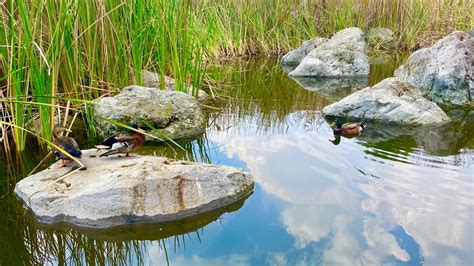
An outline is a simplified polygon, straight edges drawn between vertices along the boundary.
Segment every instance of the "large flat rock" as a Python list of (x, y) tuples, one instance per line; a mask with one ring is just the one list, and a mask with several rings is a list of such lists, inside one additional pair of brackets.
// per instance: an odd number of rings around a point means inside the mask
[(443, 110), (434, 103), (427, 100), (420, 93), (411, 83), (395, 78), (388, 78), (371, 87), (368, 87), (352, 94), (337, 102), (325, 107), (322, 111), (325, 116), (333, 116), (346, 117), (350, 119), (366, 120), (395, 125), (411, 125), (415, 126), (428, 125), (443, 124), (450, 121), (450, 119)]
[(69, 167), (59, 168), (59, 162), (52, 165), (47, 169), (22, 180), (15, 186), (15, 192), (22, 201), (27, 205), (42, 223), (53, 223), (62, 221), (76, 225), (103, 228), (145, 222), (162, 222), (181, 219), (226, 206), (247, 196), (253, 191), (253, 177), (248, 173), (236, 168), (175, 160), (152, 156), (116, 157), (101, 158), (97, 157), (100, 153), (95, 150), (84, 150), (82, 161), (88, 168), (84, 171), (78, 171), (64, 178), (63, 182), (52, 182), (72, 169)]
[[(198, 101), (192, 96), (183, 92), (162, 90), (134, 85), (125, 88), (118, 94), (113, 97), (106, 97), (95, 100), (94, 109), (94, 114), (97, 118), (96, 128), (101, 135), (111, 135), (116, 133), (119, 129), (113, 124), (100, 118), (104, 118), (126, 124), (135, 124), (142, 128), (149, 128), (150, 125), (154, 128), (159, 130), (168, 137), (172, 139), (176, 139), (189, 137), (205, 132), (205, 117)], [(158, 138), (163, 137), (150, 129), (147, 133), (154, 135)]]
[(437, 42), (431, 47), (418, 50), (409, 57), (404, 65), (400, 66), (395, 72), (395, 76), (401, 79), (408, 81), (417, 87), (426, 98), (441, 104), (467, 105), (472, 103), (474, 95), (474, 37), (467, 32), (455, 31)]
[(330, 39), (311, 51), (307, 56), (303, 58), (301, 62), (296, 69), (288, 74), (293, 77), (300, 76), (323, 77), (355, 77), (368, 76), (370, 68), (369, 63), (369, 58), (367, 55), (364, 33), (358, 28), (348, 28), (338, 32)]

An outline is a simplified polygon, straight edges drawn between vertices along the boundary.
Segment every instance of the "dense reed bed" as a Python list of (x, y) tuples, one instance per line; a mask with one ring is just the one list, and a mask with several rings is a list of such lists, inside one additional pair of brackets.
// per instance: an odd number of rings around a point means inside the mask
[[(38, 132), (46, 139), (51, 139), (51, 129), (60, 113), (71, 112), (78, 112), (92, 131), (91, 100), (114, 92), (119, 88), (132, 84), (142, 84), (142, 69), (151, 69), (158, 72), (163, 77), (172, 73), (177, 82), (177, 90), (183, 90), (185, 81), (191, 81), (195, 88), (199, 87), (205, 69), (202, 65), (205, 44), (188, 24), (193, 11), (191, 3), (177, 0), (133, 1), (65, 1), (46, 0), (42, 1), (9, 1), (1, 6), (2, 22), (0, 29), (2, 84), (1, 90), (2, 102), (0, 113), (4, 147), (9, 150), (14, 146), (18, 152), (25, 149), (27, 130)], [(11, 138), (6, 137), (7, 130), (12, 131)]]
[(218, 56), (223, 54), (236, 55), (261, 53), (266, 54), (281, 53), (299, 44), (303, 40), (318, 36), (329, 37), (336, 32), (345, 28), (355, 26), (366, 30), (373, 27), (385, 27), (393, 30), (398, 37), (402, 49), (411, 50), (431, 44), (443, 36), (455, 30), (465, 30), (474, 28), (474, 19), (471, 13), (474, 8), (474, 2), (462, 0), (335, 0), (307, 0), (303, 1), (287, 0), (267, 0), (263, 1), (249, 0), (204, 0), (199, 2), (201, 6), (207, 7), (199, 18), (201, 23), (208, 26), (211, 31), (208, 47), (212, 55)]
[(25, 149), (27, 135), (31, 133), (42, 140), (51, 140), (51, 129), (59, 114), (78, 113), (92, 135), (94, 118), (91, 112), (92, 100), (105, 95), (113, 94), (124, 86), (142, 83), (142, 69), (148, 69), (158, 72), (161, 76), (170, 75), (176, 79), (177, 90), (185, 90), (190, 83), (195, 93), (205, 81), (207, 64), (220, 57), (262, 54), (279, 54), (297, 45), (303, 40), (316, 36), (329, 36), (345, 27), (358, 26), (365, 30), (372, 27), (387, 27), (395, 31), (403, 49), (412, 50), (432, 43), (442, 36), (454, 30), (465, 30), (473, 27), (474, 19), (470, 13), (474, 8), (473, 1), (455, 0), (338, 0), (334, 1), (318, 0), (297, 1), (293, 0), (157, 0), (143, 1), (96, 0), (74, 1), (39, 0), (35, 1), (7, 1), (0, 5), (2, 20), (0, 27), (0, 120), (1, 140), (5, 149), (20, 151)]

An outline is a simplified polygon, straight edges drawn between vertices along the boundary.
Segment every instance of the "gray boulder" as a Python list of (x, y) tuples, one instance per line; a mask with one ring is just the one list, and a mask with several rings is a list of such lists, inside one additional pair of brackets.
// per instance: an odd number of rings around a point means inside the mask
[(315, 39), (308, 40), (303, 42), (301, 46), (289, 52), (282, 57), (280, 62), (282, 65), (291, 66), (297, 66), (305, 56), (309, 54), (312, 50), (316, 48), (323, 43), (327, 41), (327, 39), (325, 38), (313, 38)]
[(408, 82), (395, 78), (389, 78), (380, 82), (374, 86), (365, 88), (350, 95), (340, 101), (325, 107), (322, 111), (325, 116), (334, 116), (347, 117), (350, 119), (355, 119), (380, 122), (385, 124), (402, 125), (425, 125), (442, 124), (451, 121), (441, 108), (439, 108), (436, 104), (425, 99), (413, 85)]
[[(143, 84), (145, 87), (156, 88), (161, 88), (160, 83), (161, 85), (160, 77), (161, 76), (157, 73), (145, 70), (142, 71), (143, 80)], [(164, 76), (164, 81), (165, 85), (164, 89), (168, 91), (176, 91), (175, 81), (172, 77)], [(207, 100), (208, 99), (208, 95), (204, 90), (200, 89), (197, 96), (199, 102), (203, 102)], [(186, 92), (190, 94), (194, 93), (193, 92), (191, 87), (187, 86), (186, 88)]]
[(408, 81), (416, 86), (422, 93), (426, 97), (437, 103), (444, 104), (452, 104), (457, 105), (470, 104), (474, 95), (474, 37), (466, 32), (456, 31), (437, 42), (431, 47), (419, 50), (412, 54), (408, 59), (405, 64), (399, 67), (395, 72), (395, 76), (401, 79)]
[[(192, 96), (183, 92), (159, 90), (155, 88), (150, 88), (133, 85), (125, 88), (117, 95), (113, 97), (106, 97), (95, 100), (94, 109), (94, 114), (97, 118), (96, 128), (101, 135), (109, 135), (114, 133), (119, 129), (115, 126), (100, 117), (126, 124), (136, 124), (140, 127), (147, 128), (150, 124), (153, 128), (158, 129), (168, 137), (174, 139), (193, 136), (205, 132), (205, 116), (197, 100)], [(147, 132), (160, 138), (160, 135), (152, 131)]]
[(62, 221), (81, 226), (105, 228), (120, 225), (147, 222), (160, 222), (180, 219), (226, 206), (243, 198), (250, 194), (253, 189), (253, 178), (250, 174), (235, 168), (168, 159), (163, 157), (143, 156), (99, 158), (96, 149), (83, 151), (82, 163), (87, 166), (87, 170), (75, 172), (66, 177), (60, 182), (52, 182), (70, 171), (69, 167), (59, 168), (59, 162), (54, 164), (47, 169), (24, 179), (17, 183), (14, 191), (18, 196), (32, 211), (42, 223), (53, 223)]
[(366, 39), (369, 46), (376, 49), (387, 50), (393, 49), (397, 47), (397, 41), (394, 34), (390, 29), (384, 28), (371, 28), (367, 33)]
[(348, 28), (338, 32), (330, 39), (311, 51), (301, 62), (296, 69), (288, 75), (293, 76), (333, 77), (343, 77), (368, 76), (370, 68), (369, 65), (369, 58), (366, 53), (366, 46), (363, 32), (358, 28)]

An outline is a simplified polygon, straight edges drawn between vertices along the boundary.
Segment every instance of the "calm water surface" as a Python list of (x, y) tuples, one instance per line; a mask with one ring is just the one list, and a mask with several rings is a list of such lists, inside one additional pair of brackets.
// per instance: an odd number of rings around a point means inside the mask
[[(0, 197), (0, 264), (73, 264), (77, 263), (162, 265), (168, 262), (172, 265), (379, 265), (474, 265), (474, 151), (474, 113), (461, 109), (447, 110), (454, 122), (439, 128), (411, 129), (371, 125), (360, 138), (335, 141), (330, 128), (320, 114), (322, 108), (352, 92), (352, 88), (373, 84), (390, 75), (399, 63), (395, 60), (372, 66), (370, 79), (351, 81), (291, 80), (275, 62), (254, 60), (226, 63), (213, 67), (209, 72), (219, 83), (216, 93), (221, 98), (211, 105), (222, 107), (222, 112), (209, 111), (207, 133), (197, 139), (180, 142), (189, 152), (176, 154), (164, 144), (149, 144), (140, 152), (244, 168), (253, 173), (256, 182), (255, 191), (251, 196), (226, 208), (177, 223), (143, 225), (104, 231), (94, 231), (60, 225), (52, 226), (38, 225), (11, 193), (15, 180), (25, 175), (42, 157), (42, 149), (36, 146), (22, 159), (23, 165), (19, 169), (7, 167), (2, 159), (0, 174), (2, 182)], [(92, 145), (84, 142), (82, 146)]]

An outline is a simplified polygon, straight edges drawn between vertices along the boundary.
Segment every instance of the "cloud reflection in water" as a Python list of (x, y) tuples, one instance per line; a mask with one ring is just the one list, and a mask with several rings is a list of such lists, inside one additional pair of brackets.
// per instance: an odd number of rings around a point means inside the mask
[[(237, 125), (224, 132), (212, 131), (208, 133), (209, 140), (221, 146), (220, 150), (230, 158), (236, 156), (246, 164), (263, 190), (287, 203), (280, 214), (281, 224), (294, 239), (295, 250), (302, 250), (315, 243), (324, 249), (322, 253), (316, 252), (311, 260), (334, 264), (362, 265), (367, 264), (402, 264), (406, 262), (413, 264), (450, 264), (471, 263), (473, 258), (473, 199), (472, 165), (458, 166), (429, 163), (438, 167), (427, 166), (422, 163), (432, 159), (427, 156), (409, 153), (406, 159), (411, 164), (374, 157), (366, 151), (373, 148), (360, 145), (360, 141), (344, 139), (340, 146), (330, 144), (331, 130), (317, 119), (312, 127), (304, 126), (292, 120), (298, 120), (301, 112), (289, 114), (285, 123), (288, 128), (283, 132), (265, 135), (252, 123), (245, 123), (245, 117), (241, 119), (247, 130), (241, 130)], [(287, 253), (274, 254), (274, 260), (287, 261)], [(399, 241), (414, 239), (414, 245), (403, 248)], [(407, 234), (403, 236), (395, 234), (397, 227)], [(458, 156), (470, 156), (469, 152)]]

